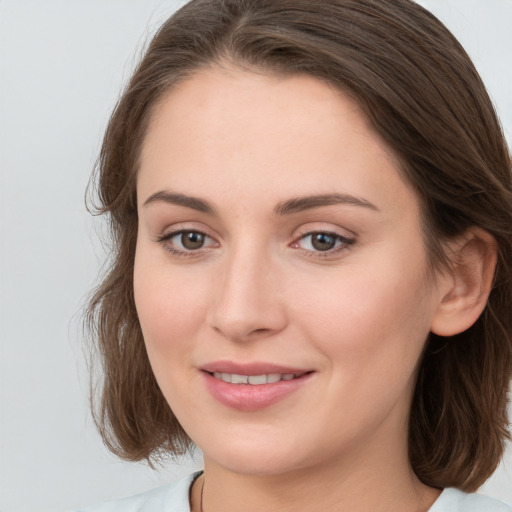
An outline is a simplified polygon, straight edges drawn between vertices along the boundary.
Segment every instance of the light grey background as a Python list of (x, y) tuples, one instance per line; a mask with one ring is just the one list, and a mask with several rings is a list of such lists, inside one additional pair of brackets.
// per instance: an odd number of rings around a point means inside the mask
[[(201, 462), (187, 460), (158, 473), (141, 465), (122, 463), (107, 453), (94, 429), (88, 411), (88, 382), (80, 340), (79, 309), (96, 276), (104, 254), (95, 234), (102, 222), (89, 216), (84, 207), (84, 192), (107, 119), (146, 39), (181, 2), (157, 0), (0, 0), (0, 409), (0, 512), (59, 512), (104, 499), (139, 492), (189, 472)], [(491, 93), (509, 137), (512, 132), (512, 30), (512, 0), (424, 0), (419, 3), (432, 10), (448, 25), (471, 54)], [(482, 491), (512, 504), (512, 449), (509, 445), (505, 461)]]

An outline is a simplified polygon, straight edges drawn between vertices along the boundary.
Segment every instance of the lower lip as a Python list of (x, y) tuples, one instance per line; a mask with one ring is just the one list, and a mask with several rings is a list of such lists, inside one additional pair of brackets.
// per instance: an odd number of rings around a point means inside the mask
[(216, 400), (229, 407), (242, 411), (257, 411), (272, 405), (280, 401), (300, 388), (312, 377), (313, 373), (308, 373), (291, 380), (282, 380), (278, 382), (258, 385), (244, 384), (232, 384), (216, 378), (209, 373), (203, 372), (207, 388)]

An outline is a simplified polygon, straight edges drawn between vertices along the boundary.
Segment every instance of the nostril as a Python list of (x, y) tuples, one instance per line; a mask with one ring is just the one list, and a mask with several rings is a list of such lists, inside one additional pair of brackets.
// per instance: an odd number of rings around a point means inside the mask
[(269, 329), (263, 328), (259, 328), (252, 331), (251, 334), (258, 334), (265, 333), (269, 331)]

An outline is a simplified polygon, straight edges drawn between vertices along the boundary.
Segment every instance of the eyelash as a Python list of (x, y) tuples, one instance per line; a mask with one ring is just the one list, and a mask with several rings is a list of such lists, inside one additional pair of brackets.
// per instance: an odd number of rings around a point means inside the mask
[[(322, 258), (334, 257), (340, 253), (347, 250), (356, 242), (356, 238), (349, 238), (335, 232), (318, 230), (319, 231), (310, 231), (301, 235), (289, 246), (299, 248), (303, 254), (311, 257)], [(209, 235), (200, 230), (186, 229), (182, 229), (162, 235), (156, 238), (156, 242), (160, 243), (165, 249), (174, 255), (180, 257), (201, 257), (204, 253), (204, 246), (194, 250), (184, 250), (169, 246), (169, 241), (176, 237), (185, 233), (191, 233), (205, 237), (207, 239), (214, 240)], [(339, 242), (339, 246), (323, 251), (319, 250), (301, 249), (298, 243), (314, 235), (322, 235), (334, 238), (336, 244)]]

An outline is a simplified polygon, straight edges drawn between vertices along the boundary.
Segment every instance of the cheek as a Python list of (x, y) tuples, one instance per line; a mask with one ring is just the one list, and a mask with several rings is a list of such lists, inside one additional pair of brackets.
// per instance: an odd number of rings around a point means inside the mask
[(148, 353), (152, 361), (154, 356), (165, 357), (171, 354), (175, 354), (185, 347), (187, 340), (192, 333), (199, 328), (198, 319), (204, 318), (205, 305), (207, 301), (204, 287), (198, 285), (194, 277), (183, 272), (171, 272), (172, 267), (165, 262), (165, 254), (162, 262), (152, 257), (150, 252), (142, 248), (137, 250), (134, 269), (134, 294), (136, 307)]
[[(307, 296), (295, 315), (321, 351), (325, 353), (332, 367), (343, 368), (343, 374), (353, 379), (363, 378), (394, 378), (390, 372), (402, 380), (409, 377), (414, 369), (421, 354), (430, 326), (430, 302), (424, 279), (423, 266), (410, 258), (400, 260), (399, 255), (391, 253), (386, 260), (384, 252), (380, 261), (365, 265), (354, 265), (332, 275), (323, 285), (309, 285), (309, 293), (297, 293), (296, 296)], [(417, 261), (422, 261), (420, 252)]]

